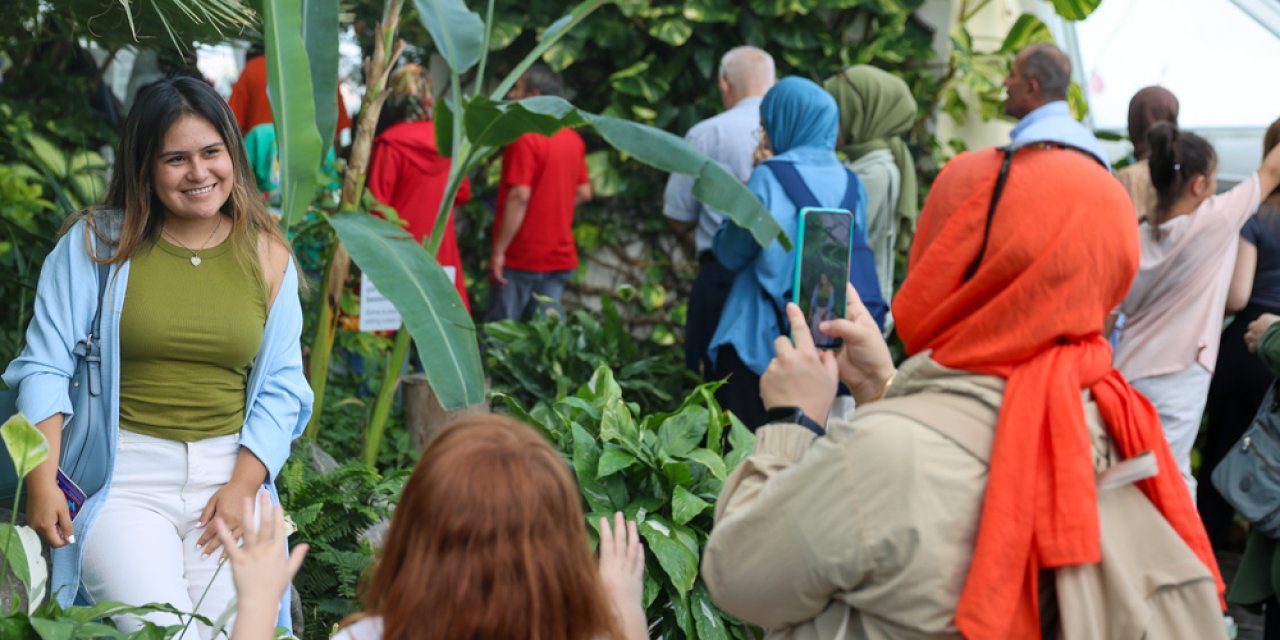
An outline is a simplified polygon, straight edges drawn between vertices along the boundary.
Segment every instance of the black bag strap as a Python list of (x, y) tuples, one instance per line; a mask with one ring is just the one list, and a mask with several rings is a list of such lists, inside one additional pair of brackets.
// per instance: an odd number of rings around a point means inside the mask
[(1002, 195), (1009, 172), (1012, 158), (1016, 150), (1006, 147), (1000, 149), (1004, 157), (993, 191), (987, 213), (983, 237), (978, 253), (964, 274), (963, 281), (967, 282), (974, 276), (985, 254), (988, 245), (990, 232), (995, 211)]

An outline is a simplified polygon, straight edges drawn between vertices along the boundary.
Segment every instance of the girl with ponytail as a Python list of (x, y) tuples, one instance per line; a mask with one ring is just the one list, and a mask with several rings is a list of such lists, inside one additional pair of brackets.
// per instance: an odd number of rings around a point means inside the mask
[(1263, 194), (1271, 193), (1280, 183), (1280, 151), (1270, 150), (1258, 170), (1229, 191), (1217, 195), (1217, 156), (1212, 146), (1204, 139), (1168, 123), (1157, 123), (1147, 133), (1151, 179), (1156, 192), (1156, 207), (1142, 219), (1140, 270), (1120, 309), (1127, 317), (1115, 356), (1116, 367), (1155, 405), (1174, 456), (1194, 498), (1197, 484), (1190, 471), (1190, 453), (1199, 429), (1210, 381), (1217, 360), (1227, 295), (1236, 258), (1238, 233), (1258, 207)]

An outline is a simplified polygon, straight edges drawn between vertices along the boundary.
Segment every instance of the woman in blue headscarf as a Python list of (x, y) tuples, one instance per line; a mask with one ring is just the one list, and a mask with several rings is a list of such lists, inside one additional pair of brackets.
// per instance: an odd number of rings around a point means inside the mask
[[(746, 186), (764, 203), (782, 229), (794, 240), (800, 207), (788, 193), (795, 195), (797, 179), (812, 197), (814, 206), (851, 209), (855, 215), (855, 246), (866, 247), (866, 194), (855, 176), (839, 163), (835, 151), (840, 116), (834, 98), (816, 83), (799, 77), (787, 77), (778, 82), (766, 95), (760, 106), (762, 128), (773, 153), (772, 158), (756, 168)], [(716, 393), (722, 407), (735, 413), (748, 427), (754, 428), (765, 423), (765, 412), (759, 393), (759, 379), (774, 356), (773, 340), (786, 332), (782, 322), (794, 279), (794, 254), (776, 242), (762, 249), (748, 232), (726, 218), (713, 241), (713, 252), (723, 265), (737, 273), (708, 354), (715, 364), (716, 378), (730, 378)], [(854, 284), (868, 309), (881, 324), (887, 307), (879, 292), (873, 262), (855, 260)], [(825, 416), (811, 417), (822, 422)]]

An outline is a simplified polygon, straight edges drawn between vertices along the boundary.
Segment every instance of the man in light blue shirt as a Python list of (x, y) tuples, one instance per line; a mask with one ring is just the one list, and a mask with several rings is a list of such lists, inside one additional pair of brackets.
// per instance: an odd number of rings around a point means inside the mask
[[(776, 77), (774, 61), (768, 53), (756, 47), (742, 46), (729, 51), (720, 59), (719, 86), (725, 111), (701, 122), (690, 129), (685, 138), (692, 146), (720, 163), (745, 184), (753, 169), (752, 155), (757, 145), (757, 132), (761, 126), (759, 107), (763, 96), (774, 84)], [(695, 230), (695, 244), (700, 267), (688, 304), (685, 337), (686, 363), (695, 372), (710, 377), (712, 370), (706, 354), (708, 345), (717, 325), (734, 277), (715, 257), (711, 250), (712, 240), (723, 218), (723, 214), (706, 208), (692, 193), (694, 177), (674, 174), (669, 178), (664, 195), (664, 214), (673, 228), (682, 234)]]
[(1070, 86), (1071, 66), (1070, 59), (1053, 44), (1041, 43), (1027, 46), (1017, 54), (1004, 84), (1007, 92), (1005, 113), (1020, 120), (1011, 132), (1011, 150), (1035, 143), (1054, 143), (1075, 148), (1091, 155), (1110, 170), (1110, 165), (1100, 143), (1091, 131), (1072, 116), (1066, 98)]

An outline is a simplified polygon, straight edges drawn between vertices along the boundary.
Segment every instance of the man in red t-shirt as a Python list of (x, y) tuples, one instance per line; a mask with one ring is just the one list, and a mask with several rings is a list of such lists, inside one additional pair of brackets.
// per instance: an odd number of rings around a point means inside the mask
[[(572, 228), (575, 207), (592, 198), (585, 158), (585, 143), (574, 130), (566, 128), (549, 137), (535, 133), (526, 134), (504, 148), (502, 178), (498, 196), (489, 273), (492, 284), (486, 321), (527, 318), (530, 314), (558, 308), (565, 285), (579, 264)], [(541, 95), (561, 96), (563, 92), (561, 78), (541, 63), (533, 65), (511, 91), (508, 98), (516, 100)], [(552, 303), (540, 302), (535, 295), (551, 299)]]

